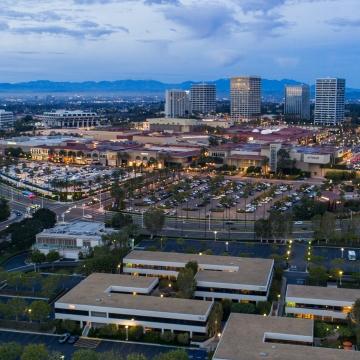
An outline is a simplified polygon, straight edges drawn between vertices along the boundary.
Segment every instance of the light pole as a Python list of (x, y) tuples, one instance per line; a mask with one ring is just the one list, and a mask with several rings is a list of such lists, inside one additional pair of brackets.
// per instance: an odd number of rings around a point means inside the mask
[(341, 258), (343, 258), (344, 252), (344, 248), (341, 248)]
[(209, 217), (209, 227), (208, 228), (210, 232), (211, 230), (211, 212), (210, 210), (208, 215)]
[(214, 239), (216, 243), (217, 240), (217, 231), (214, 231)]
[(343, 271), (340, 270), (339, 273), (340, 286), (342, 286), (342, 279)]
[(227, 241), (225, 242), (226, 248), (226, 252), (228, 252), (228, 250), (229, 242)]
[(129, 326), (127, 325), (125, 326), (126, 334), (126, 341), (128, 341), (128, 330)]
[(144, 210), (142, 210), (141, 215), (142, 215), (141, 220), (142, 228), (144, 228)]

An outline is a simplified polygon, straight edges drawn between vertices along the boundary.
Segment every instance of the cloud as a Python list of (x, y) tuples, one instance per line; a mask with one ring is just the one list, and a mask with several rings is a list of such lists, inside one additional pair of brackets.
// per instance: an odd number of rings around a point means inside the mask
[(180, 1), (178, 0), (144, 0), (144, 4), (147, 5), (180, 5)]
[(43, 34), (61, 36), (67, 36), (76, 38), (81, 39), (87, 38), (94, 39), (113, 34), (115, 30), (103, 28), (98, 28), (92, 29), (94, 28), (84, 30), (80, 29), (73, 29), (62, 26), (50, 25), (48, 26), (32, 26), (12, 28), (11, 31), (18, 34)]
[(275, 8), (281, 6), (285, 4), (286, 0), (239, 0), (239, 5), (245, 12), (254, 11), (259, 11), (266, 12)]
[(0, 31), (3, 31), (8, 30), (9, 27), (7, 23), (2, 21), (0, 21)]
[(338, 18), (333, 18), (333, 19), (326, 21), (326, 23), (334, 27), (340, 28), (351, 27), (360, 27), (360, 19), (356, 19)]
[(54, 11), (46, 11), (34, 12), (22, 11), (14, 10), (7, 8), (2, 8), (0, 9), (1, 13), (1, 16), (5, 18), (12, 19), (22, 20), (26, 20), (41, 21), (41, 22), (48, 21), (53, 21), (62, 20), (60, 19), (64, 18)]
[(185, 6), (168, 7), (163, 10), (165, 17), (169, 20), (190, 30), (195, 37), (200, 38), (209, 38), (218, 35), (224, 36), (230, 32), (238, 22), (235, 18), (232, 9), (228, 7), (215, 4), (207, 4), (203, 5)]

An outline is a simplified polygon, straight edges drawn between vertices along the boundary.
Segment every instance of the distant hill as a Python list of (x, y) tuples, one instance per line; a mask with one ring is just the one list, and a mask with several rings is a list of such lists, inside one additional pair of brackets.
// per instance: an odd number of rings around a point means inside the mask
[[(189, 89), (191, 85), (198, 82), (189, 81), (176, 84), (166, 83), (153, 80), (126, 80), (106, 81), (94, 82), (96, 81), (76, 82), (56, 82), (45, 80), (17, 83), (0, 83), (0, 93), (86, 93), (119, 93), (131, 95), (154, 95), (163, 96), (165, 90), (174, 88), (181, 89)], [(263, 97), (268, 98), (283, 99), (284, 87), (287, 84), (301, 84), (297, 81), (288, 79), (274, 80), (262, 79), (262, 85)], [(219, 80), (207, 82), (216, 84), (218, 97), (229, 98), (230, 84), (229, 79), (217, 79)], [(347, 99), (360, 99), (360, 89), (349, 89), (347, 91)], [(311, 86), (312, 94), (314, 91), (314, 86)]]

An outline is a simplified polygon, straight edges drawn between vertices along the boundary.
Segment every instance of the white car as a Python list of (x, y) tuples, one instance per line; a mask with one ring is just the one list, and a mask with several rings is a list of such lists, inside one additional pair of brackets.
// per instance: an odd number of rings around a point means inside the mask
[(295, 221), (294, 224), (297, 225), (302, 225), (303, 223), (303, 221)]
[(82, 217), (89, 219), (92, 219), (93, 218), (92, 215), (88, 214), (86, 214)]

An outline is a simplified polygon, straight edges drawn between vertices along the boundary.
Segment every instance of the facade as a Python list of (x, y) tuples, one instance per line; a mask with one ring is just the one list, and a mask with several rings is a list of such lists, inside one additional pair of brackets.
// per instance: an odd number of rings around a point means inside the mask
[(13, 128), (15, 120), (12, 112), (6, 111), (2, 109), (0, 109), (0, 130), (4, 130)]
[(251, 77), (235, 77), (231, 78), (230, 86), (231, 104), (231, 116), (232, 120), (237, 121), (247, 121), (255, 118), (261, 115), (261, 77)]
[(152, 292), (158, 286), (158, 279), (116, 274), (93, 273), (55, 302), (55, 319), (72, 320), (79, 322), (81, 327), (85, 325), (92, 327), (100, 327), (107, 324), (115, 324), (120, 327), (142, 326), (145, 330), (152, 329), (175, 332), (187, 332), (190, 336), (207, 334), (209, 316), (213, 305), (211, 301), (194, 300), (166, 297), (153, 296)]
[(150, 131), (169, 132), (179, 132), (183, 133), (192, 131), (197, 127), (201, 125), (201, 121), (197, 119), (179, 118), (151, 118), (146, 120), (148, 121)]
[(61, 223), (52, 228), (46, 229), (36, 235), (36, 240), (34, 247), (46, 255), (49, 251), (53, 250), (58, 251), (61, 256), (65, 258), (78, 260), (80, 253), (87, 254), (93, 247), (102, 245), (102, 235), (106, 235), (104, 223), (96, 222), (77, 221), (69, 223)]
[(359, 359), (359, 352), (355, 351), (314, 346), (314, 324), (313, 320), (296, 319), (284, 317), (243, 314), (232, 313), (227, 322), (213, 357), (214, 360), (257, 360), (261, 359), (282, 360), (302, 360), (306, 359), (317, 360), (352, 360)]
[(143, 251), (138, 251), (134, 250), (123, 259), (123, 272), (127, 274), (149, 276), (176, 278), (180, 269), (184, 267), (190, 261), (195, 261), (198, 265), (198, 272), (196, 275), (196, 281), (197, 285), (195, 293), (196, 298), (211, 300), (229, 299), (239, 302), (251, 302), (266, 301), (268, 297), (273, 275), (273, 268), (274, 264), (273, 260), (266, 259), (242, 258), (238, 257), (175, 253)]
[(290, 119), (299, 120), (310, 120), (310, 89), (308, 85), (302, 84), (300, 85), (289, 85), (285, 86), (285, 107), (284, 112), (286, 117)]
[(184, 117), (190, 114), (190, 96), (189, 91), (177, 90), (166, 90), (165, 99), (165, 116), (168, 118)]
[(88, 111), (89, 112), (78, 110), (74, 111), (60, 110), (56, 110), (58, 111), (46, 112), (42, 115), (36, 117), (41, 121), (42, 121), (44, 126), (50, 128), (90, 128), (95, 127), (100, 125), (100, 116), (96, 113)]
[(299, 318), (312, 319), (318, 319), (327, 321), (340, 320), (346, 320), (356, 300), (360, 298), (360, 289), (352, 289), (328, 287), (294, 285), (288, 285), (286, 295), (286, 304), (285, 311), (287, 315), (292, 315)]
[(194, 113), (208, 114), (216, 111), (216, 86), (213, 84), (192, 84), (190, 91), (191, 111)]
[(316, 79), (316, 95), (315, 108), (314, 121), (315, 125), (335, 125), (340, 123), (344, 120), (345, 96), (345, 79), (333, 78), (326, 78), (322, 79)]

